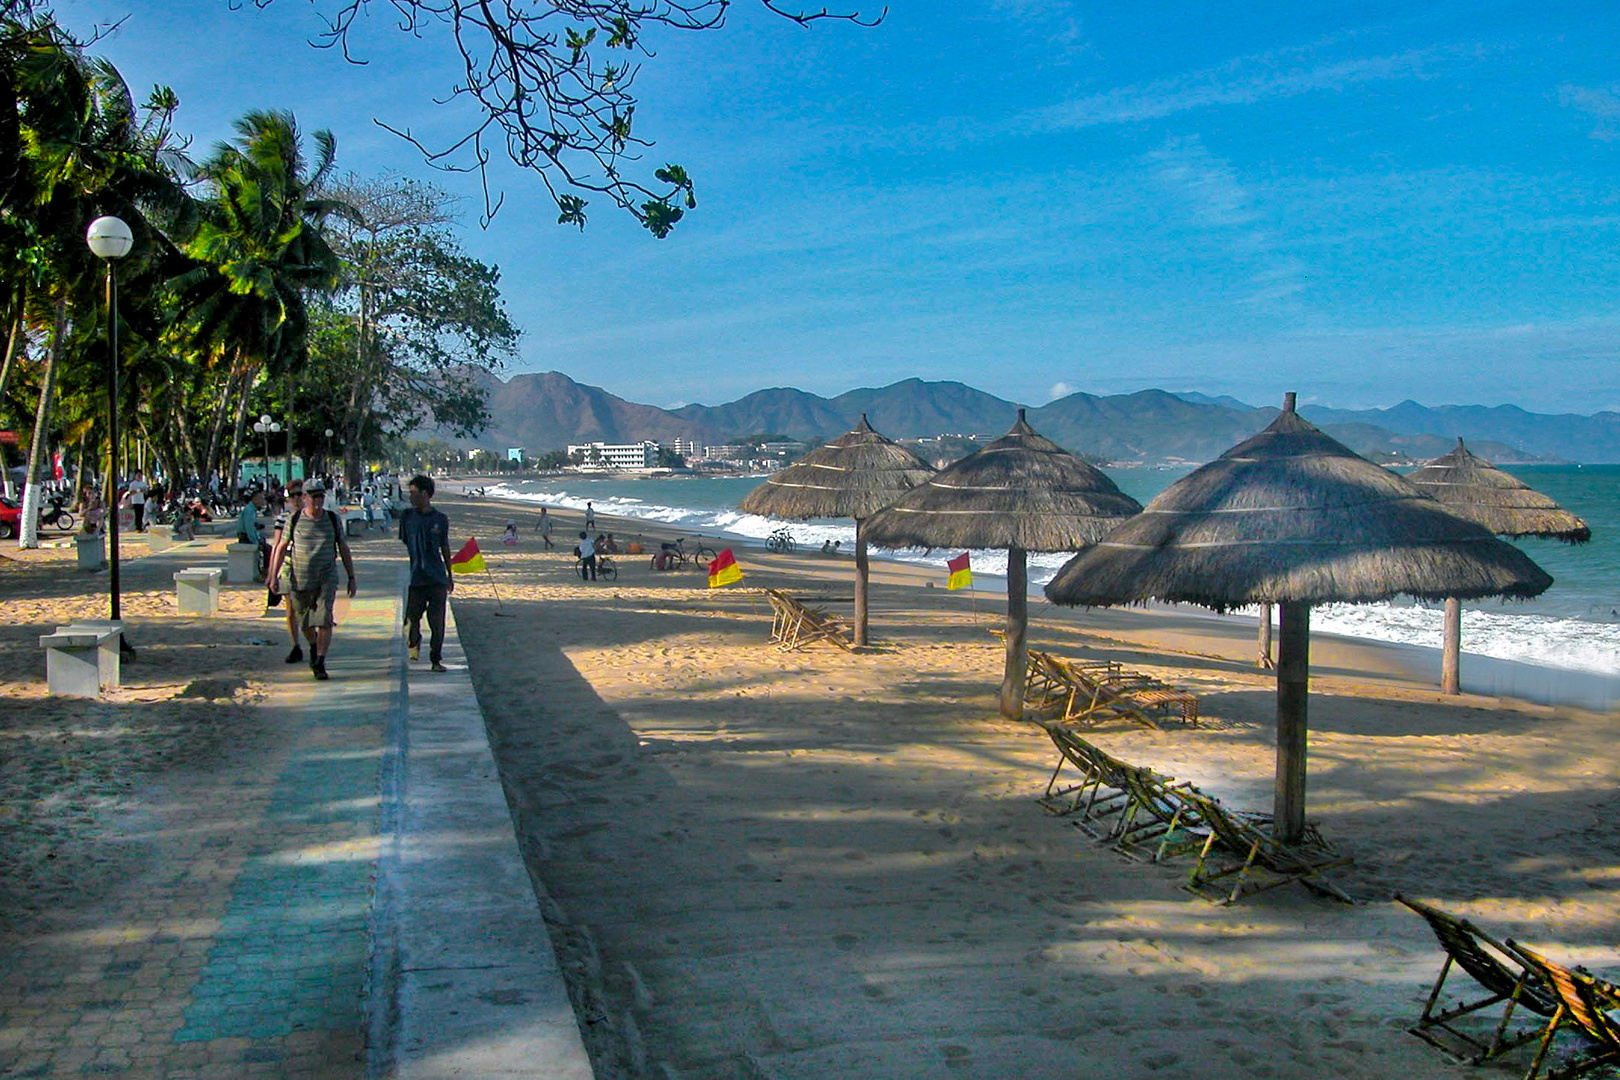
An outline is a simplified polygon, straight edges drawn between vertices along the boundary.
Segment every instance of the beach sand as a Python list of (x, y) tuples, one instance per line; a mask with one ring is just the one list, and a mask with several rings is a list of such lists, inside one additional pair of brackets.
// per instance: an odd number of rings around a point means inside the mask
[[(1442, 961), (1426, 925), (1389, 899), (1398, 890), (1600, 971), (1620, 971), (1615, 935), (1620, 856), (1612, 717), (1474, 697), (1442, 698), (1391, 649), (1322, 637), (1313, 642), (1309, 816), (1357, 862), (1334, 879), (1366, 903), (1347, 907), (1290, 885), (1221, 909), (1180, 889), (1189, 860), (1140, 865), (1113, 854), (1037, 804), (1057, 756), (1039, 726), (997, 718), (999, 599), (926, 588), (927, 568), (874, 563), (871, 650), (781, 653), (767, 640), (772, 614), (757, 586), (783, 586), (849, 611), (851, 560), (739, 548), (743, 583), (712, 592), (700, 571), (652, 572), (645, 558), (621, 557), (617, 582), (582, 583), (569, 555), (579, 515), (557, 512), (559, 553), (540, 554), (533, 509), (440, 496), (457, 538), (477, 534), (492, 574), (458, 581), (456, 615), (524, 848), (601, 1077), (1450, 1077), (1463, 1071), (1408, 1034)], [(1197, 692), (1204, 727), (1102, 728), (1087, 737), (1123, 759), (1189, 780), (1238, 808), (1271, 808), (1274, 683), (1253, 667), (1252, 625), (1176, 611), (1068, 611), (1033, 602), (1030, 643), (1068, 656), (1117, 659)], [(1473, 1075), (1520, 1075), (1527, 1049)], [(655, 537), (648, 523), (604, 519), (598, 528)], [(497, 541), (507, 519), (521, 526), (515, 549)]]

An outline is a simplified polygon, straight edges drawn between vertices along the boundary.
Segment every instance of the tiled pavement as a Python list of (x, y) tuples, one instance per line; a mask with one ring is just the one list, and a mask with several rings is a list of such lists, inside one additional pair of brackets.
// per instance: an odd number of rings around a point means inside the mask
[[(424, 773), (414, 805), (406, 802), (400, 778), (434, 766), (407, 759), (409, 712), (397, 593), (392, 588), (362, 592), (349, 608), (330, 661), (331, 682), (315, 683), (301, 666), (277, 671), (270, 695), (230, 719), (255, 731), (215, 761), (171, 775), (144, 793), (125, 833), (142, 855), (139, 871), (86, 888), (95, 900), (42, 914), (0, 951), (0, 1077), (284, 1077), (293, 1080), (434, 1074), (431, 1061), (458, 1062), (454, 1075), (515, 1075), (520, 1053), (524, 1076), (590, 1076), (547, 940), (522, 874), (464, 665), (437, 691), (467, 698), (459, 742), (484, 761), (476, 827), (504, 842), (515, 870), (496, 867), (501, 847), (459, 869), (480, 878), (521, 882), (502, 891), (489, 916), (508, 928), (495, 947), (532, 958), (527, 964), (487, 963), (491, 943), (465, 938), (468, 964), (540, 994), (554, 1006), (544, 1025), (535, 1024), (533, 1004), (519, 1011), (439, 996), (426, 1011), (414, 1004), (423, 995), (399, 993), (398, 957), (411, 955), (413, 935), (428, 935), (436, 949), (458, 940), (429, 914), (401, 909), (400, 899), (459, 889), (441, 863), (430, 888), (416, 884), (395, 853), (415, 843), (409, 821), (433, 822), (437, 808), (423, 800), (466, 801), (467, 794)], [(361, 582), (397, 582), (398, 561), (361, 560)], [(395, 1028), (410, 1033), (407, 1069), (391, 1046), (368, 1048), (366, 1034), (387, 1045)], [(381, 856), (391, 902), (374, 905)], [(467, 994), (500, 1003), (513, 998), (473, 984)], [(469, 1058), (468, 1027), (479, 1032), (478, 1053)], [(435, 1017), (441, 1012), (458, 1018), (449, 1028)]]

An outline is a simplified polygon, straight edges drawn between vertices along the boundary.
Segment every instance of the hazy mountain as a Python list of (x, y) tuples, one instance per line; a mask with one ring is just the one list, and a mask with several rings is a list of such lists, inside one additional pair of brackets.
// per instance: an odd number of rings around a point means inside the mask
[[(720, 405), (692, 404), (672, 411), (633, 403), (555, 372), (488, 379), (491, 425), (480, 437), (465, 443), (493, 448), (524, 446), (533, 454), (579, 442), (692, 439), (711, 445), (744, 435), (771, 432), (803, 439), (828, 439), (851, 429), (864, 411), (875, 428), (893, 438), (922, 438), (945, 434), (1000, 436), (1012, 424), (1018, 405), (960, 383), (910, 379), (884, 387), (853, 390), (830, 399), (791, 388), (762, 390)], [(1504, 464), (1551, 459), (1620, 462), (1620, 413), (1601, 413), (1593, 417), (1537, 415), (1514, 407), (1423, 406), (1408, 402), (1389, 410), (1342, 410), (1313, 406), (1302, 412), (1357, 452), (1382, 459), (1424, 460), (1447, 452), (1461, 434), (1482, 457)], [(1125, 395), (1073, 394), (1027, 412), (1035, 428), (1071, 450), (1121, 462), (1208, 461), (1262, 428), (1276, 415), (1275, 407), (1252, 408), (1232, 398), (1149, 390)]]
[[(1302, 407), (1301, 414), (1316, 424), (1367, 423), (1399, 434), (1436, 436), (1444, 439), (1448, 450), (1460, 435), (1474, 448), (1476, 441), (1487, 440), (1520, 448), (1532, 455), (1590, 462), (1620, 462), (1620, 413), (1609, 411), (1587, 416), (1576, 414), (1535, 414), (1515, 406), (1424, 406), (1409, 400), (1387, 409), (1346, 410), (1317, 406)], [(1492, 456), (1480, 448), (1480, 456)]]
[(1175, 395), (1183, 400), (1193, 404), (1216, 405), (1241, 410), (1253, 410), (1254, 406), (1228, 395), (1211, 396), (1196, 392), (1180, 392)]

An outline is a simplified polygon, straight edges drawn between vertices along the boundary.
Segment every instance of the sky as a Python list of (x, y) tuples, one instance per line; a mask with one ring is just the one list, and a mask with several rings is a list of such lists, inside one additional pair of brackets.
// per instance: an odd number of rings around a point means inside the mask
[(718, 404), (764, 387), (793, 386), (824, 395), (916, 377), (955, 380), (1034, 406), (1074, 392), (1196, 391), (1270, 405), (1294, 389), (1303, 405), (1514, 404), (1539, 412), (1620, 410), (1620, 25), (1610, 2), (1149, 3), (983, 0), (955, 5), (896, 0), (875, 28), (827, 21), (805, 29), (742, 0), (721, 31), (653, 34), (638, 76), (637, 132), (656, 141), (644, 168), (677, 161), (694, 176), (699, 207), (660, 241), (597, 195), (585, 231), (562, 225), (540, 181), (509, 165), (492, 173), (505, 204), (485, 229), (475, 180), (431, 171), (416, 150), (373, 121), (444, 142), (466, 129), (466, 108), (435, 103), (455, 84), (459, 63), (441, 26), (400, 34), (385, 3), (374, 3), (354, 39), (365, 67), (309, 45), (336, 0), (57, 0), (59, 18), (82, 35), (98, 22), (125, 21), (91, 50), (115, 63), (138, 94), (161, 82), (181, 96), (178, 124), (204, 152), (249, 108), (290, 109), (305, 131), (333, 130), (344, 170), (429, 178), (466, 199), (460, 238), (473, 255), (499, 266), (509, 311), (524, 331), (520, 357), (505, 373), (554, 370), (649, 405)]

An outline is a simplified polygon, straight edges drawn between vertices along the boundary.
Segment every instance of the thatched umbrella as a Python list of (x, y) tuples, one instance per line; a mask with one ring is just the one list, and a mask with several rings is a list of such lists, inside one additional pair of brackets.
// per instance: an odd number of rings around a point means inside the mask
[(771, 476), (742, 500), (739, 508), (748, 513), (793, 520), (814, 518), (852, 518), (856, 523), (853, 645), (866, 645), (868, 636), (867, 593), (869, 566), (863, 520), (933, 474), (933, 470), (912, 453), (873, 430), (864, 412), (854, 430), (810, 452), (802, 460)]
[(1006, 658), (1000, 700), (1001, 713), (1012, 718), (1021, 717), (1026, 663), (1027, 596), (1027, 552), (1071, 552), (1099, 537), (1121, 519), (1141, 511), (1141, 505), (1124, 493), (1103, 473), (1032, 430), (1020, 408), (1015, 424), (1007, 435), (941, 471), (871, 518), (866, 531), (871, 542), (881, 547), (951, 547), (1007, 550), (1008, 626), (1005, 640)]
[[(1514, 477), (1468, 451), (1460, 437), (1456, 448), (1407, 475), (1406, 479), (1455, 514), (1477, 523), (1498, 536), (1554, 538), (1569, 543), (1589, 542), (1592, 531), (1584, 521)], [(1448, 694), (1460, 694), (1461, 602), (1454, 596), (1445, 600), (1441, 690)]]
[(1279, 604), (1275, 818), (1280, 838), (1296, 841), (1303, 833), (1310, 607), (1327, 602), (1376, 603), (1402, 594), (1431, 599), (1535, 596), (1553, 580), (1524, 554), (1480, 526), (1453, 515), (1398, 476), (1364, 460), (1296, 415), (1292, 392), (1272, 425), (1166, 489), (1140, 514), (1076, 555), (1045, 589), (1048, 599), (1059, 604), (1105, 606), (1157, 600), (1194, 603), (1219, 610), (1259, 603)]

